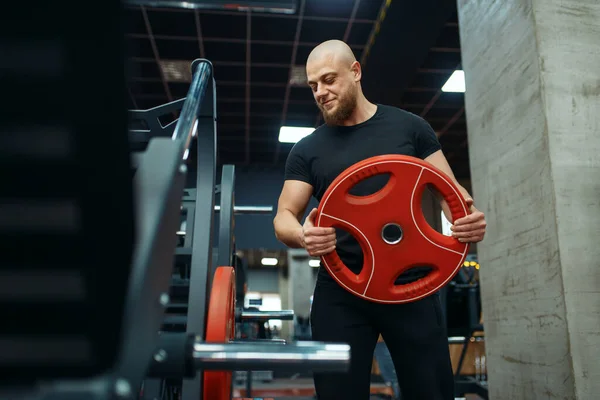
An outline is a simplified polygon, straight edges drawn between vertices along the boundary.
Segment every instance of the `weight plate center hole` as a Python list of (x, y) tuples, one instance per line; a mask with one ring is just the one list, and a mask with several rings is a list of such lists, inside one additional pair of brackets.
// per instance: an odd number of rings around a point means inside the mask
[(382, 238), (384, 242), (390, 245), (394, 245), (399, 243), (403, 237), (403, 233), (402, 229), (399, 224), (393, 223), (388, 223), (383, 227), (382, 232)]

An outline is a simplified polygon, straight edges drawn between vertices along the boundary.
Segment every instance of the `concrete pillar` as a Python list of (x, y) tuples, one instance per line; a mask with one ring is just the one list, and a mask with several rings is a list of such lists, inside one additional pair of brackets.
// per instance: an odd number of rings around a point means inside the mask
[(490, 399), (596, 399), (600, 390), (600, 172), (600, 3), (596, 0), (458, 0), (463, 67), (466, 78), (466, 106), (474, 199), (487, 216), (489, 233), (479, 247)]

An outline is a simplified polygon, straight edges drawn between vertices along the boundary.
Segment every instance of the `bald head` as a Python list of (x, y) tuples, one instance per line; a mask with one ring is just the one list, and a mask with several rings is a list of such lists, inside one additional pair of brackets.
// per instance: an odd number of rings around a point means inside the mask
[(315, 47), (311, 52), (307, 60), (307, 65), (317, 62), (329, 61), (331, 63), (337, 64), (339, 63), (348, 67), (349, 68), (356, 60), (356, 59), (350, 47), (345, 42), (338, 40), (330, 40), (322, 43)]
[(360, 87), (361, 73), (361, 68), (349, 46), (344, 42), (337, 40), (330, 40), (322, 43), (313, 49), (306, 62), (307, 83), (311, 87), (316, 103), (321, 110), (326, 123), (331, 124), (340, 124), (347, 120), (353, 113), (356, 107), (357, 101), (362, 92)]

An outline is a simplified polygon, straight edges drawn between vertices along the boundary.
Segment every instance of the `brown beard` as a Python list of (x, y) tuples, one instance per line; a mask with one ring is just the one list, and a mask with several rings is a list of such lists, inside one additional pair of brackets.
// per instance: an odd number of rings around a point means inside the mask
[(318, 104), (326, 124), (331, 126), (334, 125), (338, 125), (350, 117), (356, 107), (357, 101), (355, 93), (350, 91), (337, 99), (339, 103), (337, 109), (331, 113), (326, 110), (322, 104)]

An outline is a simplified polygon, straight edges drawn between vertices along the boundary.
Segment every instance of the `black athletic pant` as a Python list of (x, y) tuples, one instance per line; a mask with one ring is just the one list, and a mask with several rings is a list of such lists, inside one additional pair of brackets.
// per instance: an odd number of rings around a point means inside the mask
[(332, 280), (319, 276), (315, 289), (311, 312), (312, 338), (317, 341), (344, 342), (351, 346), (351, 365), (348, 373), (314, 373), (314, 379), (318, 400), (369, 400), (371, 372), (374, 350), (380, 333), (383, 338), (393, 359), (402, 395), (402, 400), (454, 400), (454, 381), (449, 352), (446, 330), (442, 323), (443, 319), (439, 295), (433, 295), (413, 303), (392, 305), (375, 303), (364, 300), (348, 292)]

